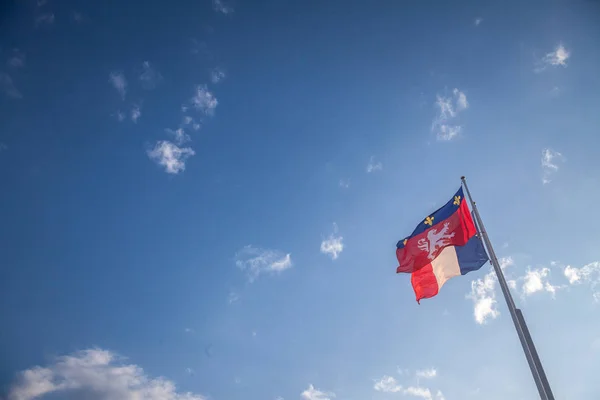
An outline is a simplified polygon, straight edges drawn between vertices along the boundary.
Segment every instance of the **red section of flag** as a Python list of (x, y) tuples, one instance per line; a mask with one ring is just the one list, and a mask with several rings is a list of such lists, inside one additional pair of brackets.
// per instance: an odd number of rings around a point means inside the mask
[(451, 216), (419, 234), (409, 238), (403, 248), (396, 249), (396, 253), (399, 264), (397, 268), (397, 273), (412, 273), (424, 267), (433, 261), (446, 246), (462, 246), (466, 244), (472, 236), (476, 235), (476, 229), (471, 216), (467, 203), (463, 200), (460, 205)]
[(437, 295), (439, 291), (438, 283), (435, 275), (433, 272), (433, 268), (432, 264), (429, 264), (416, 271), (411, 275), (411, 283), (413, 287), (416, 297), (417, 302), (420, 304), (420, 300), (424, 298), (429, 298), (433, 297)]

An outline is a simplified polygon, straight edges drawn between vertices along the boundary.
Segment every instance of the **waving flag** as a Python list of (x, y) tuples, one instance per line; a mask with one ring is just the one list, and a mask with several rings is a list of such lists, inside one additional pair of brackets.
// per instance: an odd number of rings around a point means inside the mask
[(452, 198), (442, 207), (424, 219), (415, 229), (411, 235), (398, 242), (396, 253), (399, 264), (396, 272), (412, 273), (432, 263), (447, 246), (464, 246), (477, 232), (461, 187)]
[(439, 291), (446, 281), (453, 277), (465, 274), (479, 269), (488, 261), (488, 257), (481, 240), (479, 236), (475, 235), (463, 246), (449, 246), (444, 248), (437, 257), (431, 263), (412, 273), (411, 277), (411, 281), (416, 297), (417, 302), (424, 298), (430, 298), (438, 294)]

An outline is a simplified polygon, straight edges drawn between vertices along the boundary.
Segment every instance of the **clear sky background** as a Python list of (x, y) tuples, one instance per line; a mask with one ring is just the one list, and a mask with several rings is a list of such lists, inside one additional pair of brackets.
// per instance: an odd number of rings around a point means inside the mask
[(10, 400), (50, 399), (369, 400), (536, 399), (536, 390), (491, 267), (448, 281), (437, 297), (416, 304), (408, 275), (396, 275), (395, 244), (458, 190), (461, 175), (466, 175), (518, 305), (522, 308), (557, 399), (600, 399), (600, 239), (597, 203), (600, 193), (600, 4), (596, 1), (455, 2), (399, 1), (188, 0), (161, 2), (23, 0), (2, 2), (0, 16), (0, 397)]

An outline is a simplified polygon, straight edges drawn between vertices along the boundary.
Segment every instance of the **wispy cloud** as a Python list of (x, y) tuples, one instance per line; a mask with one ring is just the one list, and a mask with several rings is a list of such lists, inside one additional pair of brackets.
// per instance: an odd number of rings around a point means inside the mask
[(419, 378), (431, 379), (436, 377), (437, 375), (437, 370), (434, 368), (429, 368), (427, 369), (421, 370), (417, 370), (416, 373), (416, 377)]
[[(432, 390), (426, 387), (420, 386), (418, 385), (418, 381), (420, 378), (427, 379), (434, 379), (437, 375), (437, 370), (433, 368), (422, 370), (417, 370), (414, 375), (417, 380), (417, 385), (410, 385), (405, 386), (400, 384), (396, 379), (390, 376), (386, 375), (375, 381), (373, 388), (377, 391), (388, 393), (400, 393), (406, 396), (420, 397), (425, 400), (433, 400), (434, 396)], [(437, 390), (435, 397), (436, 400), (444, 400), (444, 396), (440, 390)], [(404, 376), (409, 375), (409, 371), (398, 369), (399, 374)]]
[(85, 17), (82, 13), (77, 11), (74, 11), (71, 13), (71, 17), (74, 22), (78, 24), (85, 22)]
[(123, 73), (118, 71), (115, 71), (110, 73), (109, 77), (109, 81), (117, 91), (123, 100), (125, 98), (127, 90), (127, 85), (128, 87), (127, 81)]
[[(492, 270), (481, 279), (478, 279), (471, 282), (471, 292), (466, 296), (474, 302), (474, 313), (475, 321), (479, 324), (484, 324), (489, 320), (497, 318), (500, 314), (497, 308), (497, 305), (495, 287), (497, 279), (493, 270)], [(509, 257), (499, 259), (501, 269), (504, 269), (514, 264), (513, 259)]]
[(292, 267), (291, 253), (286, 253), (276, 250), (258, 248), (251, 245), (247, 245), (236, 253), (236, 265), (247, 274), (249, 281), (252, 282), (257, 279), (260, 275), (267, 273), (280, 273)]
[(165, 168), (166, 173), (177, 174), (185, 170), (185, 161), (196, 153), (190, 147), (182, 148), (171, 142), (163, 140), (164, 141), (158, 141), (153, 149), (148, 151), (149, 158)]
[(35, 18), (35, 25), (36, 27), (53, 25), (55, 21), (55, 15), (52, 13), (46, 13), (41, 15), (40, 15)]
[(482, 23), (483, 19), (481, 17), (477, 17), (474, 21), (474, 25), (477, 26), (478, 26)]
[(14, 49), (11, 56), (10, 57), (7, 62), (7, 65), (12, 68), (21, 68), (25, 66), (25, 54), (23, 53), (18, 49)]
[(141, 105), (139, 104), (134, 104), (131, 110), (131, 112), (130, 114), (132, 122), (137, 123), (137, 121), (141, 116)]
[(430, 390), (430, 389), (422, 387), (414, 386), (410, 386), (403, 390), (404, 394), (412, 396), (421, 398), (425, 400), (432, 400), (432, 394)]
[(336, 397), (335, 393), (331, 392), (325, 392), (315, 388), (311, 383), (306, 390), (301, 393), (301, 397), (305, 400), (330, 400)]
[(212, 0), (213, 8), (216, 12), (224, 14), (229, 14), (233, 12), (234, 12), (234, 8), (228, 5), (222, 0)]
[(593, 292), (594, 301), (600, 302), (600, 290), (598, 290), (598, 286), (600, 286), (600, 261), (596, 261), (579, 268), (573, 267), (569, 265), (565, 267), (563, 273), (571, 285), (579, 285), (584, 284), (589, 285)]
[(232, 291), (231, 290), (228, 296), (228, 303), (231, 304), (238, 301), (239, 300), (239, 296), (236, 292)]
[(542, 59), (538, 61), (535, 68), (535, 72), (540, 72), (544, 70), (548, 67), (554, 67), (561, 66), (567, 68), (567, 61), (570, 57), (570, 51), (565, 48), (562, 44), (558, 44), (554, 50), (554, 51), (547, 53)]
[(194, 329), (190, 328), (185, 328), (184, 331), (186, 333), (190, 333), (190, 334), (195, 332)]
[(119, 122), (121, 122), (126, 118), (125, 114), (121, 111), (119, 109), (114, 115)]
[(218, 102), (213, 93), (209, 91), (205, 85), (198, 85), (196, 88), (196, 92), (191, 100), (191, 104), (195, 109), (200, 111), (207, 115), (213, 115), (214, 111), (218, 104)]
[(564, 158), (562, 154), (549, 148), (546, 148), (542, 150), (541, 164), (542, 168), (542, 180), (543, 184), (547, 184), (551, 182), (551, 178), (559, 169), (560, 163), (564, 162)]
[(380, 161), (376, 162), (374, 156), (371, 156), (367, 165), (366, 169), (367, 173), (371, 173), (377, 171), (379, 171), (383, 169), (383, 165)]
[(142, 71), (138, 78), (142, 87), (147, 90), (151, 90), (155, 88), (163, 79), (161, 74), (146, 60), (142, 65)]
[[(375, 381), (374, 388), (377, 391), (388, 393), (400, 393), (409, 396), (417, 397), (421, 398), (425, 400), (432, 400), (433, 396), (431, 391), (429, 388), (418, 386), (412, 386), (404, 387), (398, 383), (396, 379), (390, 376), (385, 376), (380, 379)], [(441, 391), (438, 391), (436, 398), (440, 400), (444, 399)]]
[(5, 144), (0, 142), (0, 152), (2, 152), (8, 149), (8, 146)]
[(459, 136), (462, 130), (462, 126), (456, 123), (456, 119), (459, 113), (469, 108), (469, 104), (465, 93), (456, 88), (455, 88), (450, 96), (437, 95), (435, 105), (438, 109), (438, 113), (434, 118), (431, 129), (436, 135), (437, 139), (440, 141), (449, 141)]
[(122, 359), (110, 351), (98, 349), (89, 349), (59, 358), (46, 367), (38, 366), (22, 371), (15, 382), (10, 388), (8, 394), (8, 400), (33, 400), (49, 395), (59, 398), (84, 398), (88, 400), (123, 399), (129, 399), (142, 398), (148, 400), (205, 400), (204, 396), (198, 394), (178, 392), (175, 383), (163, 377), (155, 378), (149, 377), (139, 365), (122, 363)]
[(343, 238), (342, 236), (338, 234), (338, 227), (335, 222), (333, 225), (334, 232), (330, 234), (328, 238), (323, 239), (320, 246), (320, 252), (328, 255), (333, 259), (331, 260), (336, 260), (344, 249)]
[(189, 135), (186, 133), (184, 129), (180, 127), (180, 128), (174, 130), (169, 128), (165, 129), (165, 132), (172, 136), (177, 144), (181, 145), (191, 140)]
[(6, 96), (13, 98), (21, 98), (23, 97), (19, 90), (15, 86), (11, 77), (7, 73), (0, 72), (0, 90), (5, 93)]
[(339, 183), (339, 187), (346, 189), (348, 189), (350, 186), (350, 180), (348, 179), (340, 179)]
[(394, 393), (402, 391), (402, 387), (395, 378), (385, 375), (380, 379), (375, 381), (373, 388), (377, 391), (388, 393)]
[(184, 128), (189, 127), (195, 131), (199, 130), (201, 128), (201, 124), (196, 121), (195, 119), (190, 116), (185, 115), (182, 119), (182, 122), (180, 128)]
[(224, 71), (218, 67), (211, 70), (211, 82), (214, 84), (216, 84), (223, 80), (226, 76)]

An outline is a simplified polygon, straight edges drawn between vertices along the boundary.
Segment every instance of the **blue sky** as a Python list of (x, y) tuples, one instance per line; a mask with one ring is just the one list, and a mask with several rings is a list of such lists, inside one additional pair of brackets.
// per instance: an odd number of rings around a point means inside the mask
[(419, 221), (448, 200), (466, 175), (517, 302), (524, 312), (556, 397), (576, 400), (600, 397), (600, 261), (596, 203), (600, 195), (599, 130), (600, 8), (597, 2), (417, 2), (185, 0), (176, 4), (153, 1), (133, 5), (111, 0), (96, 2), (39, 0), (11, 2), (0, 10), (0, 327), (0, 396), (7, 399), (201, 399), (370, 400), (535, 399), (536, 390), (490, 266), (448, 282), (437, 297), (416, 304), (408, 276), (396, 274), (395, 242), (413, 231)]

